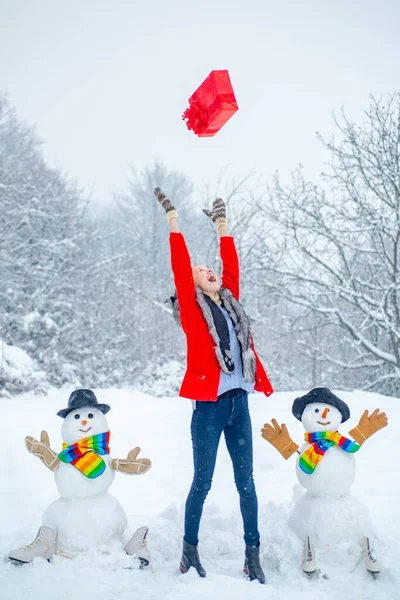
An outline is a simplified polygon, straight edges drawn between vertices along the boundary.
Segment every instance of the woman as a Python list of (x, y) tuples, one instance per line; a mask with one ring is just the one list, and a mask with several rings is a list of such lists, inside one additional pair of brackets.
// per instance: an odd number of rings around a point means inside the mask
[(251, 580), (256, 579), (262, 583), (266, 582), (260, 563), (260, 537), (258, 529), (258, 505), (253, 477), (252, 432), (248, 404), (248, 392), (263, 391), (268, 397), (273, 390), (263, 367), (254, 349), (248, 317), (239, 302), (239, 264), (233, 238), (228, 233), (225, 204), (220, 198), (213, 202), (213, 211), (203, 211), (216, 225), (220, 239), (220, 250), (223, 267), (222, 284), (212, 270), (204, 266), (193, 266), (183, 237), (179, 230), (176, 209), (160, 189), (156, 187), (155, 196), (165, 210), (170, 226), (170, 239), (171, 261), (176, 289), (179, 312), (175, 310), (187, 339), (187, 369), (179, 395), (196, 401), (192, 417), (191, 429), (194, 464), (194, 479), (186, 502), (185, 513), (185, 527), (180, 571), (185, 574), (192, 565), (202, 578), (207, 574), (201, 564), (198, 552), (198, 534), (204, 502), (211, 486), (220, 437), (223, 431), (233, 466), (235, 481), (240, 498), (240, 507), (244, 525), (245, 557), (244, 570)]

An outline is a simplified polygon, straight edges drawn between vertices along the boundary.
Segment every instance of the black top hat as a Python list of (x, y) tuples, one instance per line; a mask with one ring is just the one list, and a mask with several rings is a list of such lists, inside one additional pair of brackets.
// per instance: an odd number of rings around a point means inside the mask
[(330, 391), (328, 388), (320, 388), (315, 388), (303, 396), (295, 399), (292, 408), (293, 415), (300, 421), (304, 410), (307, 405), (314, 403), (323, 403), (334, 407), (338, 409), (342, 416), (342, 424), (350, 418), (350, 410), (347, 404)]
[(76, 409), (87, 407), (91, 407), (99, 409), (105, 415), (110, 409), (110, 405), (98, 403), (97, 399), (93, 391), (88, 389), (77, 389), (71, 393), (68, 402), (68, 407), (61, 410), (57, 412), (57, 415), (64, 418), (72, 411)]

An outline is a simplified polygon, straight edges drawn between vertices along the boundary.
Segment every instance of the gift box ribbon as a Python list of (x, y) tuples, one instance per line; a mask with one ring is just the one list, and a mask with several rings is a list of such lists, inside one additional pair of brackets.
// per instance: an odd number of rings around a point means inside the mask
[(187, 119), (186, 125), (189, 130), (193, 130), (195, 134), (201, 133), (207, 126), (209, 122), (209, 110), (205, 105), (198, 101), (195, 101), (191, 103), (189, 108), (185, 110), (182, 116), (183, 120)]

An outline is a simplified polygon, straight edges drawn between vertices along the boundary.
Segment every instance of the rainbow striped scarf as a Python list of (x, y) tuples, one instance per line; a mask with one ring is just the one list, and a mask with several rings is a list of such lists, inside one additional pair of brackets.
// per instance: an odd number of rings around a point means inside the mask
[(312, 474), (322, 459), (326, 451), (330, 448), (337, 445), (346, 452), (353, 453), (360, 449), (361, 446), (343, 436), (337, 432), (315, 432), (313, 433), (305, 433), (305, 441), (312, 445), (300, 456), (299, 463), (300, 468), (307, 474)]
[(58, 456), (61, 461), (65, 463), (70, 463), (79, 470), (82, 474), (91, 479), (97, 478), (104, 472), (106, 465), (104, 461), (99, 455), (109, 454), (110, 430), (108, 432), (87, 437), (71, 445), (63, 443), (63, 449)]

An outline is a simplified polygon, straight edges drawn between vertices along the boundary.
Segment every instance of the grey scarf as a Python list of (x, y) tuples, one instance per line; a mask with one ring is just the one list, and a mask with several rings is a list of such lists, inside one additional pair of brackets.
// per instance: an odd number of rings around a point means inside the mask
[[(242, 306), (228, 289), (221, 287), (219, 293), (223, 306), (228, 313), (231, 319), (240, 345), (244, 379), (251, 384), (255, 380), (256, 366), (256, 362), (252, 344), (250, 325), (250, 321)], [(217, 360), (222, 371), (229, 374), (231, 372), (225, 364), (224, 358), (221, 349), (221, 343), (210, 306), (209, 306), (201, 289), (196, 286), (196, 296), (197, 302), (202, 311), (203, 316), (207, 324), (209, 332), (215, 344), (215, 351)], [(177, 324), (181, 325), (179, 304), (175, 293), (169, 301), (174, 319)]]

